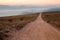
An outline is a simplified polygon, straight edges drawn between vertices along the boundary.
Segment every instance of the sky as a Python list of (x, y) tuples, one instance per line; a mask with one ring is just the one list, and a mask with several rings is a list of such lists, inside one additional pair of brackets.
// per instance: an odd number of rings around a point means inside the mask
[(60, 0), (0, 0), (0, 5), (60, 5)]

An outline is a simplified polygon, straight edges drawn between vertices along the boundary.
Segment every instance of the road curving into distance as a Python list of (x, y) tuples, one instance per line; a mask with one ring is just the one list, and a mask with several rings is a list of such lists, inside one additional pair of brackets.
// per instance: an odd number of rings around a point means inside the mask
[(54, 27), (42, 20), (41, 15), (41, 13), (39, 16), (35, 21), (28, 24), (21, 30), (16, 32), (15, 34), (14, 32), (14, 38), (10, 39), (13, 40), (60, 40), (60, 32), (54, 28)]

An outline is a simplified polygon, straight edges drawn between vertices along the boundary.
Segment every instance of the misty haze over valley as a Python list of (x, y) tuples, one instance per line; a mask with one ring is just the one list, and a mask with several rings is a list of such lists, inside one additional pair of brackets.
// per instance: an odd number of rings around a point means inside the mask
[(18, 15), (27, 14), (39, 12), (43, 12), (56, 11), (60, 11), (60, 5), (56, 5), (46, 6), (36, 6), (30, 5), (26, 5), (14, 6), (4, 5), (0, 5), (0, 17), (5, 16)]

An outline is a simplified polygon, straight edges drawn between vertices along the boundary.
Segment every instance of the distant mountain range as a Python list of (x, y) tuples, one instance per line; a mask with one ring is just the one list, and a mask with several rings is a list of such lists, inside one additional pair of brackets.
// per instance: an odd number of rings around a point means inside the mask
[[(40, 9), (42, 8), (46, 8), (43, 10), (48, 11), (60, 11), (60, 5), (56, 5), (44, 6), (38, 6), (28, 5), (24, 5), (14, 6), (4, 5), (0, 5), (0, 10), (8, 9), (12, 10), (13, 9), (24, 9), (29, 8), (34, 9), (34, 8), (42, 10)], [(48, 10), (45, 10), (46, 9)]]
[(14, 6), (4, 5), (0, 5), (0, 9), (17, 9), (28, 8), (41, 8), (41, 6), (38, 6), (26, 5)]
[(45, 12), (56, 11), (60, 11), (60, 5), (56, 5), (44, 6), (38, 6), (28, 5), (24, 5), (14, 6), (4, 5), (0, 5), (0, 17), (9, 16), (16, 15), (29, 14), (39, 12)]
[(47, 9), (48, 13), (50, 11), (60, 11), (60, 7), (56, 7), (54, 8), (50, 8), (48, 11)]

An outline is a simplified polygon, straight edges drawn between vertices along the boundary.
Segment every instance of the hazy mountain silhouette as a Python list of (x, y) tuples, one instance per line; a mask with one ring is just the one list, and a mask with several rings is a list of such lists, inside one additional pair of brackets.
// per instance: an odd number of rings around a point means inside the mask
[(45, 6), (39, 6), (27, 5), (22, 5), (14, 6), (4, 5), (0, 5), (0, 17), (5, 16), (18, 15), (25, 14), (29, 14), (39, 12), (43, 12), (56, 11), (60, 11), (60, 6), (59, 5), (55, 5)]
[[(0, 10), (9, 9), (24, 9), (29, 8), (27, 9), (32, 8), (30, 9), (37, 8), (34, 10), (39, 9), (40, 9), (41, 12), (41, 8), (46, 8), (42, 10), (47, 11), (60, 11), (60, 5), (56, 5), (44, 6), (40, 6), (28, 5), (22, 5), (14, 6), (4, 5), (0, 5)], [(46, 9), (48, 10), (45, 10)]]
[(26, 5), (14, 6), (4, 5), (0, 5), (0, 9), (16, 9), (27, 8), (41, 8), (41, 6), (38, 6)]

